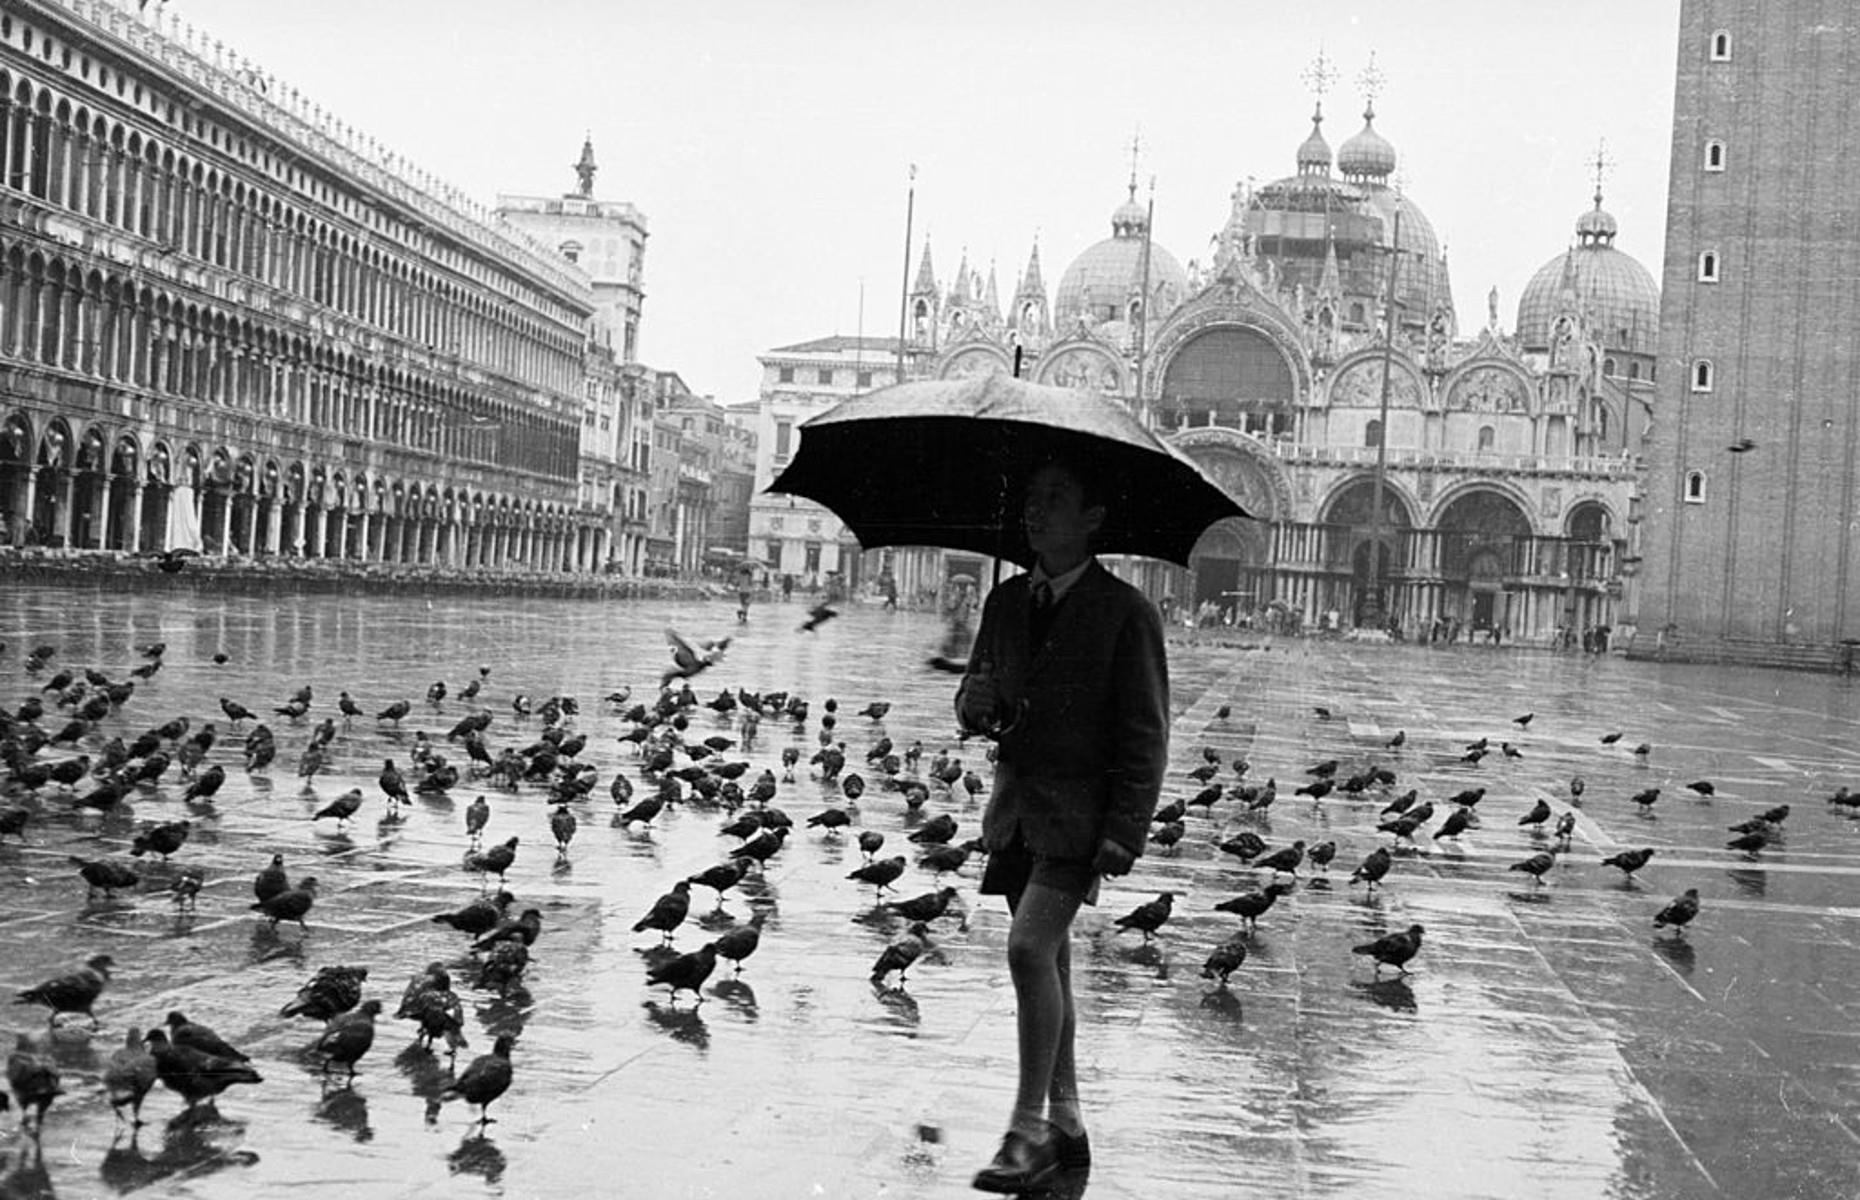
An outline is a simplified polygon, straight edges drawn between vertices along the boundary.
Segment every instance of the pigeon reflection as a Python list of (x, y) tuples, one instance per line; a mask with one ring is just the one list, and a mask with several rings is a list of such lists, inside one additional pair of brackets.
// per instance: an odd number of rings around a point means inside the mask
[(1696, 950), (1690, 941), (1682, 937), (1655, 937), (1650, 940), (1654, 952), (1683, 976), (1688, 976), (1693, 973), (1696, 963)]
[(702, 1017), (699, 1007), (679, 1008), (663, 1004), (656, 1000), (648, 1000), (642, 1005), (653, 1025), (669, 1035), (673, 1040), (692, 1046), (701, 1051), (708, 1050), (710, 1039), (709, 1030)]
[(921, 1013), (917, 999), (901, 984), (890, 988), (875, 982), (872, 986), (873, 994), (885, 1010), (890, 1023), (913, 1033), (921, 1023)]
[(452, 1078), (433, 1051), (416, 1041), (410, 1043), (397, 1054), (394, 1060), (395, 1067), (407, 1078), (411, 1090), (414, 1094), (430, 1101), (437, 1101), (440, 1093)]
[(345, 1085), (328, 1089), (314, 1111), (313, 1118), (349, 1134), (358, 1144), (373, 1141), (374, 1131), (370, 1126), (367, 1099), (350, 1086)]
[(55, 1194), (49, 1174), (44, 1163), (42, 1146), (37, 1135), (22, 1139), (18, 1145), (16, 1156), (10, 1160), (0, 1160), (0, 1194), (10, 1199), (17, 1196), (23, 1200), (53, 1200)]
[(248, 961), (253, 964), (283, 960), (302, 964), (304, 957), (304, 946), (301, 938), (287, 939), (281, 936), (279, 930), (260, 918), (255, 922), (248, 952)]
[(1412, 989), (1407, 980), (1399, 976), (1365, 981), (1353, 980), (1350, 985), (1376, 1005), (1398, 1012), (1416, 1012), (1418, 1006)]
[(1239, 996), (1223, 984), (1203, 994), (1200, 1003), (1200, 1007), (1223, 1018), (1230, 1019), (1237, 1022), (1243, 1019), (1243, 1005)]
[(487, 1036), (493, 1040), (500, 1036), (520, 1037), (534, 1006), (533, 995), (525, 988), (518, 984), (492, 999), (477, 1011)]
[(739, 978), (730, 978), (719, 981), (711, 989), (711, 994), (723, 1002), (732, 1010), (741, 1014), (750, 1022), (759, 1019), (759, 1009), (756, 994), (750, 985)]
[(1743, 893), (1756, 897), (1762, 897), (1766, 894), (1768, 874), (1764, 869), (1732, 868), (1726, 871), (1727, 876)]
[(184, 1176), (191, 1181), (230, 1167), (251, 1167), (259, 1161), (259, 1156), (242, 1145), (246, 1125), (242, 1122), (229, 1122), (219, 1116), (210, 1103), (176, 1116), (165, 1125), (160, 1152), (150, 1158), (139, 1145), (139, 1131), (131, 1132), (125, 1144), (120, 1131), (101, 1161), (100, 1173), (105, 1183), (120, 1194), (143, 1189), (170, 1177)]
[(507, 1159), (501, 1150), (483, 1134), (473, 1134), (466, 1137), (457, 1148), (447, 1157), (448, 1169), (453, 1174), (468, 1174), (480, 1176), (488, 1183), (498, 1183), (507, 1166)]

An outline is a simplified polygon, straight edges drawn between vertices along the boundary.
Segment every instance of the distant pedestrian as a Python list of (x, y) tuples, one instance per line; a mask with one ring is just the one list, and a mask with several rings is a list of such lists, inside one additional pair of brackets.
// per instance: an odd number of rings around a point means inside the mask
[(782, 577), (782, 596), (784, 601), (791, 600), (795, 584), (794, 576), (790, 573), (784, 573)]

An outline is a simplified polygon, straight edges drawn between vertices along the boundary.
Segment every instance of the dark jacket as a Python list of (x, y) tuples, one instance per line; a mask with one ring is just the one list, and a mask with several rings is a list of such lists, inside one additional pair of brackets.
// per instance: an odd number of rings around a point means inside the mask
[(1009, 844), (1017, 827), (1031, 851), (1045, 856), (1091, 859), (1101, 838), (1114, 841), (1134, 855), (1142, 854), (1166, 769), (1169, 716), (1167, 666), (1159, 614), (1143, 594), (1094, 561), (1058, 604), (1046, 640), (1036, 653), (1030, 648), (1030, 577), (1019, 575), (994, 588), (988, 596), (970, 662), (972, 672), (988, 664), (1005, 710), (1022, 712), (1018, 724), (1000, 739), (992, 794), (983, 819), (983, 837), (991, 852)]

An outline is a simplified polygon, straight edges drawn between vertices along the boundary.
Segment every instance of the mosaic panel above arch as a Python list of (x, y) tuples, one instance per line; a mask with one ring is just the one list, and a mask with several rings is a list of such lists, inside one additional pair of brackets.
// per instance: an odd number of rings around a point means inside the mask
[[(1391, 360), (1378, 352), (1341, 365), (1331, 377), (1326, 392), (1329, 406), (1333, 408), (1379, 408), (1381, 404), (1384, 370)], [(1395, 358), (1388, 388), (1390, 409), (1418, 410), (1423, 408), (1427, 390), (1412, 365), (1400, 358)]]
[(1041, 361), (1036, 378), (1041, 384), (1094, 391), (1107, 395), (1122, 395), (1124, 388), (1124, 373), (1121, 365), (1112, 354), (1099, 346), (1075, 344), (1049, 350)]
[(939, 378), (952, 379), (985, 374), (995, 371), (1006, 371), (1012, 368), (1010, 361), (999, 348), (989, 344), (976, 344), (957, 348), (945, 358), (939, 371)]
[(1253, 438), (1237, 431), (1216, 427), (1202, 427), (1182, 431), (1169, 439), (1172, 445), (1186, 453), (1204, 472), (1259, 522), (1266, 523), (1290, 518), (1292, 489), (1276, 458)]
[(1469, 364), (1456, 373), (1449, 382), (1446, 397), (1446, 410), (1483, 413), (1528, 414), (1532, 409), (1532, 388), (1528, 380), (1513, 368), (1496, 362)]

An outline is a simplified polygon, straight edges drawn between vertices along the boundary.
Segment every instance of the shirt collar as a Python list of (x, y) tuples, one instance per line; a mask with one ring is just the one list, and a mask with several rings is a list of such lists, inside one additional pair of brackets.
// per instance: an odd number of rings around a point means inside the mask
[(1044, 582), (1050, 589), (1055, 603), (1062, 599), (1096, 560), (1094, 556), (1089, 556), (1073, 568), (1057, 576), (1047, 576), (1042, 565), (1036, 563), (1030, 574), (1030, 589)]

